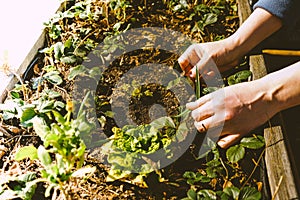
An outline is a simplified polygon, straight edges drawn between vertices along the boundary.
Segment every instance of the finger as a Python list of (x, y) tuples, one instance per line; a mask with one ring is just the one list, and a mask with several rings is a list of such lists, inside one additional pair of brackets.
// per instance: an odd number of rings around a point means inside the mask
[(207, 75), (208, 72), (214, 71), (218, 71), (218, 69), (213, 59), (207, 55), (206, 55), (204, 56), (203, 56), (191, 71), (191, 77), (195, 77), (196, 75), (196, 69), (197, 67), (198, 71), (202, 76)]
[(220, 139), (217, 143), (221, 148), (227, 148), (236, 143), (241, 137), (241, 135), (239, 134), (231, 134), (233, 135), (228, 135)]
[(214, 110), (212, 106), (211, 107), (211, 102), (209, 102), (205, 104), (205, 106), (203, 105), (193, 110), (191, 114), (192, 118), (196, 121), (200, 121), (205, 119), (214, 115)]
[(207, 118), (204, 120), (200, 121), (196, 121), (195, 120), (194, 125), (199, 132), (206, 132), (209, 128), (210, 130), (211, 125), (210, 127), (211, 122), (211, 118)]
[(209, 94), (207, 95), (206, 95), (193, 102), (190, 102), (186, 104), (187, 109), (192, 110), (194, 110), (199, 107), (203, 105), (209, 101), (211, 100), (210, 94)]
[(189, 67), (190, 63), (188, 58), (184, 58), (186, 57), (183, 55), (179, 58), (178, 57), (178, 62), (180, 66), (180, 68), (184, 71)]

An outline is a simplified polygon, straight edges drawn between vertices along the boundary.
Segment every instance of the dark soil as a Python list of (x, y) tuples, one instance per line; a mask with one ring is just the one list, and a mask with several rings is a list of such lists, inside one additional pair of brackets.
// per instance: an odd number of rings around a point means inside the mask
[[(96, 140), (102, 137), (101, 132), (107, 136), (112, 135), (111, 127), (128, 124), (128, 118), (138, 125), (149, 123), (154, 119), (164, 115), (173, 116), (179, 114), (179, 107), (183, 105), (179, 99), (192, 100), (182, 91), (182, 96), (178, 96), (164, 85), (157, 83), (156, 79), (160, 77), (164, 72), (158, 70), (145, 79), (145, 83), (150, 79), (154, 82), (141, 85), (139, 89), (144, 95), (147, 90), (149, 95), (131, 96), (128, 102), (126, 99), (128, 95), (122, 88), (122, 84), (118, 84), (124, 75), (130, 70), (140, 65), (152, 63), (163, 64), (172, 68), (176, 65), (176, 60), (181, 56), (160, 49), (140, 50), (142, 49), (122, 55), (112, 63), (102, 75), (97, 85), (96, 98), (96, 118), (104, 116), (108, 120), (103, 128), (99, 128), (93, 136)], [(162, 175), (168, 179), (164, 182), (159, 182), (156, 173), (150, 174), (146, 181), (149, 187), (144, 188), (121, 181), (110, 183), (105, 182), (109, 166), (103, 164), (104, 156), (95, 148), (89, 149), (86, 156), (85, 165), (92, 165), (97, 167), (96, 172), (84, 181), (75, 179), (70, 182), (66, 189), (73, 199), (169, 199), (180, 199), (186, 196), (186, 192), (190, 187), (182, 176), (185, 171), (197, 171), (206, 160), (195, 160), (193, 153), (198, 148), (197, 144), (202, 144), (203, 135), (198, 135), (188, 151), (174, 163), (162, 170)], [(205, 28), (204, 33), (196, 32), (191, 33), (193, 23), (187, 18), (191, 13), (185, 14), (173, 12), (158, 0), (149, 0), (132, 3), (132, 7), (127, 10), (127, 16), (125, 22), (122, 26), (126, 27), (128, 23), (132, 23), (132, 28), (149, 27), (163, 27), (178, 31), (200, 42), (214, 40), (217, 36), (228, 37), (237, 27), (238, 21), (232, 10), (221, 15), (218, 23)], [(31, 129), (20, 128), (17, 120), (2, 123), (2, 125), (9, 135), (0, 138), (0, 144), (8, 148), (0, 161), (1, 173), (6, 174), (14, 173), (19, 174), (28, 171), (38, 171), (38, 166), (29, 160), (19, 163), (13, 159), (13, 155), (18, 147), (28, 145), (40, 146), (41, 140), (33, 134)], [(71, 92), (83, 90), (70, 81), (69, 83), (64, 76), (64, 89), (54, 88), (63, 94), (63, 100), (67, 99)], [(27, 81), (39, 74), (45, 63), (41, 56), (30, 68), (26, 76)], [(105, 116), (105, 112), (113, 110), (113, 108), (127, 117), (116, 122), (113, 117)], [(39, 185), (33, 199), (45, 199), (43, 186)], [(80, 78), (87, 82), (83, 89), (89, 89), (88, 85), (94, 85), (95, 81), (84, 76)], [(253, 168), (253, 164), (241, 163), (249, 173)], [(94, 37), (101, 42), (104, 36), (100, 30)], [(67, 75), (70, 65), (59, 68), (63, 74)], [(108, 22), (112, 24), (117, 20), (111, 16)], [(249, 159), (259, 157), (248, 152)], [(106, 21), (102, 20), (97, 26), (105, 26)], [(178, 91), (185, 90), (185, 86), (179, 86)], [(176, 69), (178, 73), (170, 78), (176, 78), (181, 70)], [(20, 129), (20, 132), (14, 132), (11, 128)], [(213, 187), (220, 189), (220, 184)], [(233, 14), (231, 18), (225, 17)], [(78, 26), (83, 22), (78, 21)], [(259, 173), (254, 176), (259, 178)], [(238, 184), (239, 180), (233, 180)]]

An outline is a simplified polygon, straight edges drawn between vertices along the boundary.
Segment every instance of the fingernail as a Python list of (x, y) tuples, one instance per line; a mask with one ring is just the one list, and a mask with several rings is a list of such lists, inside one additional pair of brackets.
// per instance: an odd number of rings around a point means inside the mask
[(196, 104), (194, 102), (190, 102), (186, 104), (186, 107), (189, 109), (195, 106), (192, 105)]
[(227, 143), (223, 140), (221, 140), (216, 143), (222, 148), (224, 148), (226, 144)]

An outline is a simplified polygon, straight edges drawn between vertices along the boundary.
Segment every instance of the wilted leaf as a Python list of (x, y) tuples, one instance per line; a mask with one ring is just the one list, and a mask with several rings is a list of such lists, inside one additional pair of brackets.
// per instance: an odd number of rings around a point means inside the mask
[(157, 129), (160, 129), (164, 127), (169, 127), (176, 128), (176, 127), (171, 117), (163, 116), (165, 117), (161, 117), (152, 121), (152, 122), (149, 124), (153, 127)]
[(56, 60), (59, 60), (61, 58), (64, 53), (64, 46), (62, 42), (56, 42), (58, 43), (54, 44), (54, 56)]
[(82, 178), (86, 178), (84, 177), (88, 174), (92, 174), (96, 171), (96, 167), (85, 167), (81, 168), (75, 171), (72, 175), (72, 177)]
[(176, 132), (176, 137), (179, 142), (183, 141), (185, 138), (189, 129), (188, 128), (186, 123), (184, 122), (180, 124)]
[(33, 122), (33, 127), (38, 136), (41, 137), (41, 138), (43, 141), (48, 133), (49, 135), (50, 129), (45, 123), (43, 119), (38, 117), (36, 117), (32, 120)]
[(204, 15), (203, 18), (203, 27), (204, 27), (206, 26), (214, 23), (217, 22), (218, 18), (218, 16), (216, 14), (212, 13), (208, 13)]

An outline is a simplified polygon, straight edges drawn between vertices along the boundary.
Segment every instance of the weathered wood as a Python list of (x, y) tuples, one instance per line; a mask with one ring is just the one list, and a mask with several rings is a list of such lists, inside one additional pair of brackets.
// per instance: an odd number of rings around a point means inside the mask
[(239, 10), (238, 14), (240, 23), (240, 25), (248, 18), (251, 13), (251, 10), (250, 5), (248, 0), (237, 0), (238, 8), (238, 12)]
[[(266, 141), (266, 145), (267, 147), (265, 156), (266, 166), (271, 194), (274, 198), (279, 200), (284, 199), (299, 199), (295, 182), (298, 181), (295, 177), (292, 169), (293, 157), (290, 157), (289, 147), (289, 143), (283, 131), (283, 122), (280, 113), (271, 119), (273, 127), (265, 129), (264, 132), (264, 137)], [(250, 69), (253, 74), (253, 80), (261, 78), (267, 74), (269, 70), (266, 65), (263, 55), (251, 55), (249, 61)], [(237, 0), (238, 4), (240, 24), (244, 22), (251, 13), (251, 9), (248, 0)]]
[(285, 142), (286, 142), (283, 134), (281, 126), (275, 126), (277, 127), (268, 128), (264, 130), (264, 135), (266, 143), (266, 147), (265, 157), (266, 165), (268, 169), (267, 171), (268, 175), (271, 193), (275, 200), (290, 199), (298, 199), (298, 196), (295, 181), (292, 170), (288, 153)]
[(264, 59), (262, 55), (251, 55), (249, 59), (250, 70), (251, 70), (253, 74), (252, 79), (255, 80), (261, 78), (267, 74), (267, 70), (266, 68)]

